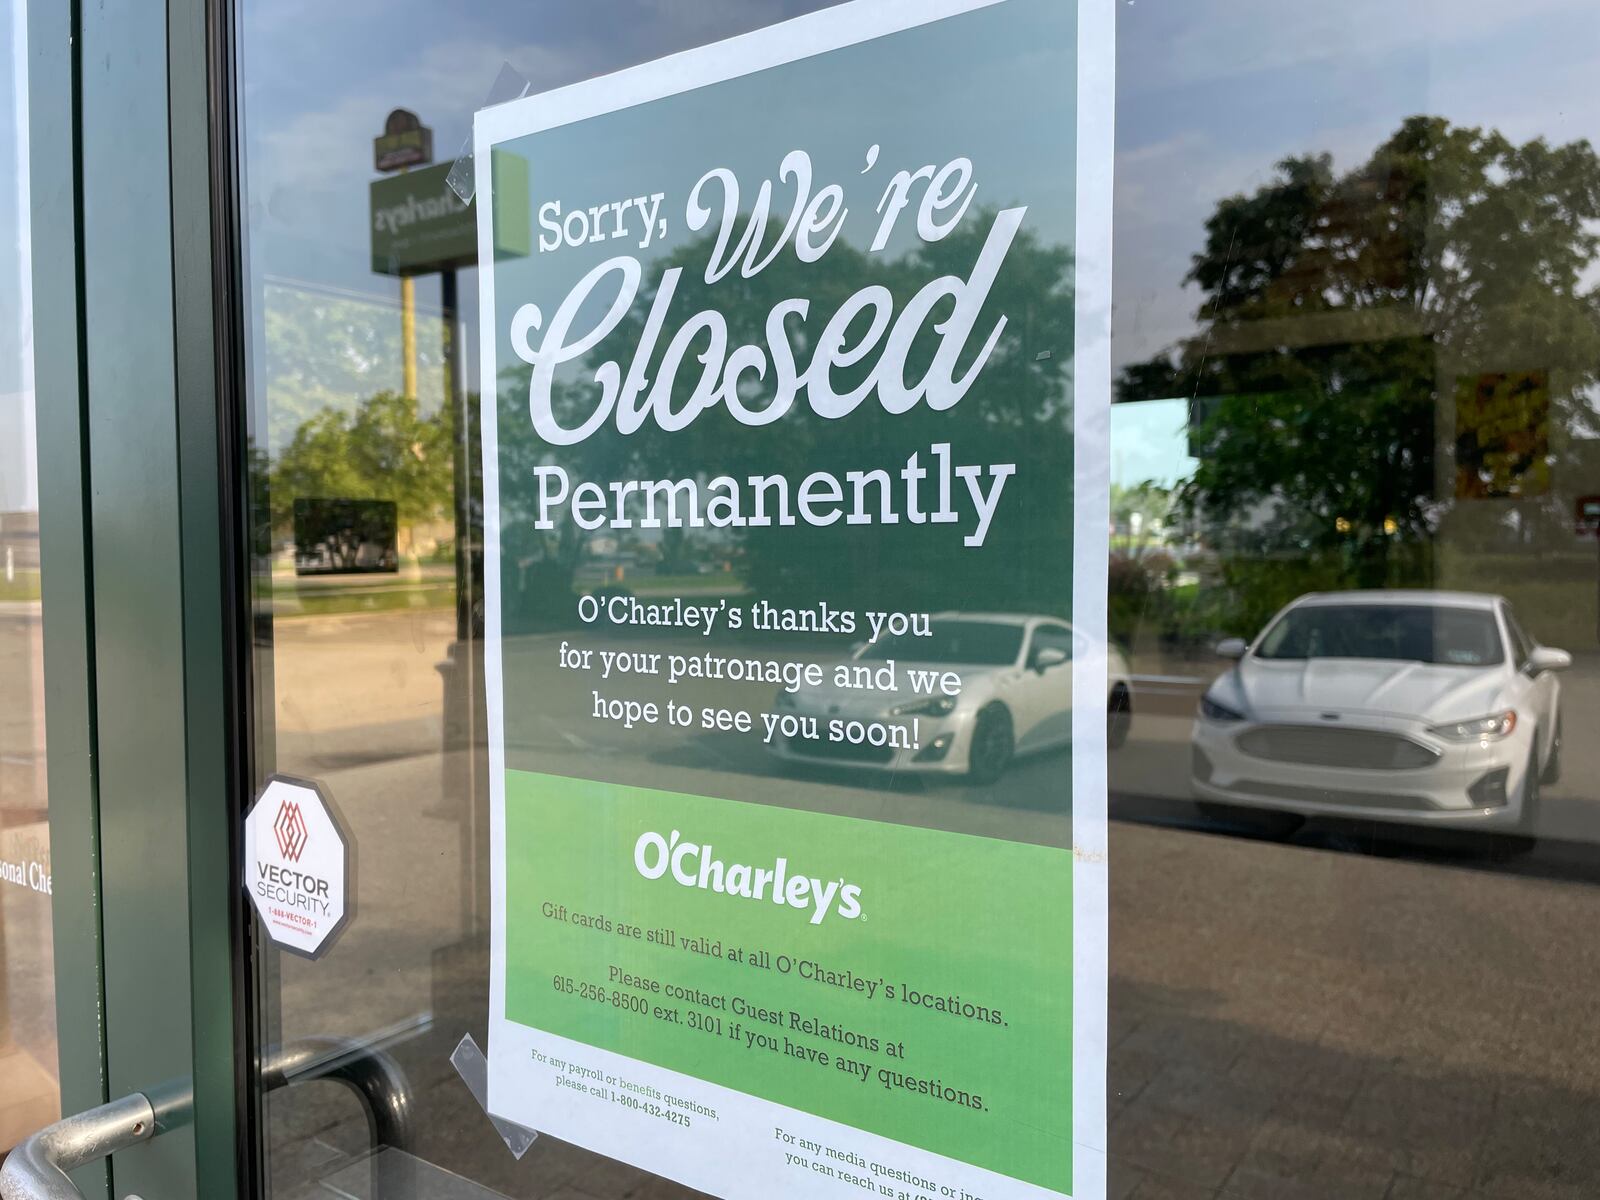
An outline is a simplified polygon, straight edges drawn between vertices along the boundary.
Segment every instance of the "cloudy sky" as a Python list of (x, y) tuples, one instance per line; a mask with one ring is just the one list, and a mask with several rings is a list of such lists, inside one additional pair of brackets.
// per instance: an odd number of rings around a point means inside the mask
[[(1592, 81), (1600, 56), (1600, 10), (1589, 0), (1120, 0), (1118, 33), (1115, 360), (1139, 361), (1191, 332), (1199, 297), (1180, 283), (1217, 199), (1267, 182), (1275, 162), (1289, 154), (1328, 151), (1342, 168), (1356, 164), (1408, 114), (1437, 112), (1458, 123), (1491, 125), (1514, 139), (1600, 140), (1600, 95)], [(540, 91), (754, 28), (820, 5), (806, 0), (538, 0), (490, 0), (455, 6), (424, 0), (240, 0), (251, 270), (258, 287), (268, 278), (392, 300), (396, 283), (371, 273), (366, 250), (372, 139), (390, 108), (411, 106), (435, 129), (437, 158), (452, 159), (467, 137), (472, 113), (506, 64)], [(15, 287), (0, 288), (0, 373), (16, 373), (15, 337), (22, 324)], [(0, 278), (15, 279), (15, 206), (0, 194)], [(0, 109), (0, 155), (5, 154), (12, 108)], [(803, 113), (774, 112), (773, 121), (803, 121)], [(424, 307), (435, 294), (425, 282), (419, 294)], [(0, 0), (8, 22), (13, 0)]]
[[(1408, 114), (1438, 112), (1459, 123), (1492, 125), (1513, 138), (1590, 139), (1600, 132), (1600, 98), (1591, 82), (1600, 54), (1600, 11), (1588, 0), (1385, 0), (1123, 0), (1119, 5), (1117, 117), (1117, 358), (1132, 362), (1187, 333), (1198, 298), (1180, 283), (1216, 199), (1266, 182), (1276, 161), (1289, 154), (1328, 150), (1342, 167), (1356, 163)], [(370, 141), (392, 106), (412, 106), (435, 130), (438, 157), (453, 157), (498, 71), (508, 63), (538, 91), (743, 31), (812, 6), (798, 0), (632, 0), (600, 6), (573, 0), (497, 0), (456, 9), (415, 0), (246, 0), (243, 32), (252, 214), (259, 226), (258, 258), (272, 274), (351, 272), (346, 285), (383, 291), (364, 260)]]
[(1123, 0), (1119, 8), (1116, 222), (1116, 357), (1125, 363), (1145, 358), (1190, 331), (1199, 293), (1178, 286), (1217, 199), (1267, 183), (1275, 163), (1289, 155), (1329, 151), (1340, 169), (1356, 165), (1409, 114), (1439, 114), (1458, 124), (1494, 127), (1514, 140), (1600, 141), (1600, 94), (1592, 84), (1600, 56), (1600, 10), (1589, 0), (1434, 0)]

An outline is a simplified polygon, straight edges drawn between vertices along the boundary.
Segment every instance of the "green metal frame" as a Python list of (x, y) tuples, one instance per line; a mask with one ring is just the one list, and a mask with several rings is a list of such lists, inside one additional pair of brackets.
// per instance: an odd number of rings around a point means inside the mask
[[(86, 407), (81, 362), (82, 266), (78, 241), (76, 6), (32, 3), (28, 15), (31, 222), (36, 268), (33, 281), (37, 452), (39, 465), (41, 561), (50, 565), (41, 575), (44, 641), (48, 795), (52, 853), (52, 907), (62, 1112), (81, 1111), (107, 1099), (101, 948), (99, 834), (94, 772), (95, 720), (92, 664), (93, 626), (87, 514)], [(110, 1183), (104, 1165), (78, 1171), (75, 1179), (87, 1197), (106, 1197)]]
[(248, 1144), (244, 947), (248, 934), (234, 851), (241, 792), (240, 589), (232, 533), (240, 493), (225, 371), (237, 299), (226, 286), (227, 243), (215, 231), (232, 223), (229, 171), (225, 65), (225, 6), (202, 0), (171, 0), (164, 5), (29, 0), (29, 33), (36, 343), (49, 784), (63, 1109), (69, 1113), (125, 1094), (192, 1082), (194, 1128), (172, 1129), (79, 1180), (87, 1195), (237, 1198)]

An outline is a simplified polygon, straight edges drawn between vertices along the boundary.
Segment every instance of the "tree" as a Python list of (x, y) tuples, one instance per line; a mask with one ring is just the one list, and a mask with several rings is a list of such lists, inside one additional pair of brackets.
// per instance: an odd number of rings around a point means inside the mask
[[(1191, 396), (1200, 464), (1181, 501), (1215, 543), (1246, 553), (1297, 553), (1342, 559), (1353, 582), (1371, 586), (1418, 574), (1426, 541), (1450, 515), (1451, 502), (1440, 497), (1438, 412), (1457, 378), (1511, 368), (1549, 369), (1551, 420), (1579, 436), (1600, 433), (1586, 395), (1600, 377), (1600, 292), (1583, 278), (1600, 242), (1600, 161), (1587, 141), (1552, 147), (1540, 138), (1517, 146), (1497, 132), (1452, 126), (1441, 117), (1410, 117), (1359, 166), (1339, 176), (1327, 154), (1285, 159), (1272, 183), (1219, 202), (1185, 280), (1203, 290), (1199, 332), (1172, 352), (1124, 369), (1118, 383), (1119, 399)], [(1551, 524), (1565, 518), (1556, 499), (1529, 510)]]
[(1150, 480), (1131, 485), (1112, 483), (1110, 490), (1110, 513), (1114, 529), (1113, 550), (1132, 558), (1140, 558), (1165, 542), (1169, 517), (1173, 502), (1173, 490)]
[(454, 418), (449, 406), (427, 416), (420, 413), (417, 398), (382, 391), (360, 403), (352, 412), (327, 407), (301, 424), (271, 470), (270, 492), (274, 528), (286, 528), (292, 519), (294, 499), (379, 499), (395, 501), (398, 524), (408, 526), (449, 517), (454, 484), (453, 454)]

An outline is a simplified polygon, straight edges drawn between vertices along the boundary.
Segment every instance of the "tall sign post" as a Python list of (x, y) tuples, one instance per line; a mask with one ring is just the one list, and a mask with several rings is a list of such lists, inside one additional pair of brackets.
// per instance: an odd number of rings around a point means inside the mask
[[(428, 164), (432, 158), (432, 130), (422, 125), (415, 113), (398, 107), (386, 117), (384, 133), (374, 139), (374, 166), (380, 172), (407, 172), (411, 167)], [(416, 366), (415, 306), (414, 275), (404, 273), (400, 278), (401, 299), (403, 395), (414, 398), (417, 389)]]

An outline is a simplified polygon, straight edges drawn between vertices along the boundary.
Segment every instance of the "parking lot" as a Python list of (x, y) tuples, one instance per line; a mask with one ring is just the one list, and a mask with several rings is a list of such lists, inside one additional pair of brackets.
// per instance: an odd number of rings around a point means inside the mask
[[(1112, 760), (1110, 1074), (1112, 1178), (1115, 1197), (1408, 1198), (1587, 1197), (1600, 1170), (1600, 1049), (1587, 1020), (1600, 984), (1600, 872), (1594, 740), (1568, 735), (1566, 780), (1546, 794), (1547, 835), (1531, 853), (1508, 859), (1470, 841), (1423, 840), (1369, 826), (1310, 825), (1285, 842), (1202, 825), (1184, 794), (1189, 715), (1178, 671), (1139, 693), (1132, 737)], [(648, 1177), (547, 1140), (519, 1166), (493, 1138), (444, 1056), (482, 1016), (481, 837), (460, 797), (445, 792), (471, 754), (445, 748), (442, 673), (452, 631), (449, 613), (429, 610), (282, 621), (277, 629), (279, 767), (324, 778), (351, 822), (360, 857), (358, 919), (323, 963), (282, 962), (273, 1022), (280, 1038), (335, 1032), (360, 1035), (409, 1023), (428, 1032), (395, 1049), (441, 1122), (423, 1131), (423, 1155), (516, 1195), (567, 1197), (676, 1194)], [(760, 794), (774, 802), (1044, 842), (1059, 838), (1071, 806), (1061, 753), (1021, 762), (991, 789), (824, 771), (790, 775), (747, 739), (716, 735), (637, 742), (619, 769), (642, 780), (726, 790), (730, 774), (761, 777)], [(364, 1138), (359, 1114), (339, 1092), (306, 1093), (302, 1103), (275, 1106), (279, 1134), (299, 1136), (308, 1164)], [(552, 729), (547, 769), (580, 773), (595, 754), (618, 755), (597, 733), (576, 742)], [(1582, 659), (1564, 680), (1570, 713), (1592, 712), (1600, 694), (1597, 664)], [(38, 972), (21, 935), (7, 941), (11, 987), (32, 987)], [(23, 613), (0, 623), (1, 653), (16, 663), (32, 634)]]
[[(1133, 737), (1112, 757), (1110, 1105), (1113, 1195), (1122, 1198), (1523, 1198), (1589, 1196), (1600, 1171), (1600, 1072), (1588, 1015), (1600, 983), (1600, 857), (1594, 854), (1593, 750), (1569, 723), (1567, 780), (1547, 794), (1548, 835), (1531, 854), (1508, 859), (1472, 842), (1423, 842), (1368, 827), (1309, 826), (1282, 843), (1202, 825), (1184, 794), (1188, 721), (1183, 686), (1166, 681), (1137, 701)], [(657, 1180), (547, 1139), (516, 1164), (443, 1060), (463, 1032), (481, 1023), (483, 914), (472, 899), (483, 886), (485, 832), (444, 780), (459, 779), (468, 751), (444, 749), (441, 672), (453, 631), (449, 613), (423, 611), (282, 621), (277, 630), (279, 767), (324, 778), (352, 824), (360, 855), (358, 919), (323, 963), (281, 962), (281, 1034), (364, 1033), (427, 1016), (432, 1031), (395, 1050), (424, 1092), (423, 1156), (511, 1195), (571, 1198), (682, 1194)], [(784, 773), (749, 739), (579, 732), (552, 725), (539, 753), (548, 771), (580, 773), (601, 754), (618, 778), (716, 794), (751, 788), (769, 802), (1045, 842), (1060, 839), (1071, 807), (1063, 754), (1023, 761), (990, 790), (837, 772)], [(277, 1145), (356, 1147), (364, 1136), (357, 1114), (334, 1096), (278, 1109)], [(1580, 662), (1566, 679), (1576, 712), (1594, 711), (1595, 664)], [(554, 646), (531, 637), (507, 652), (548, 658)]]

